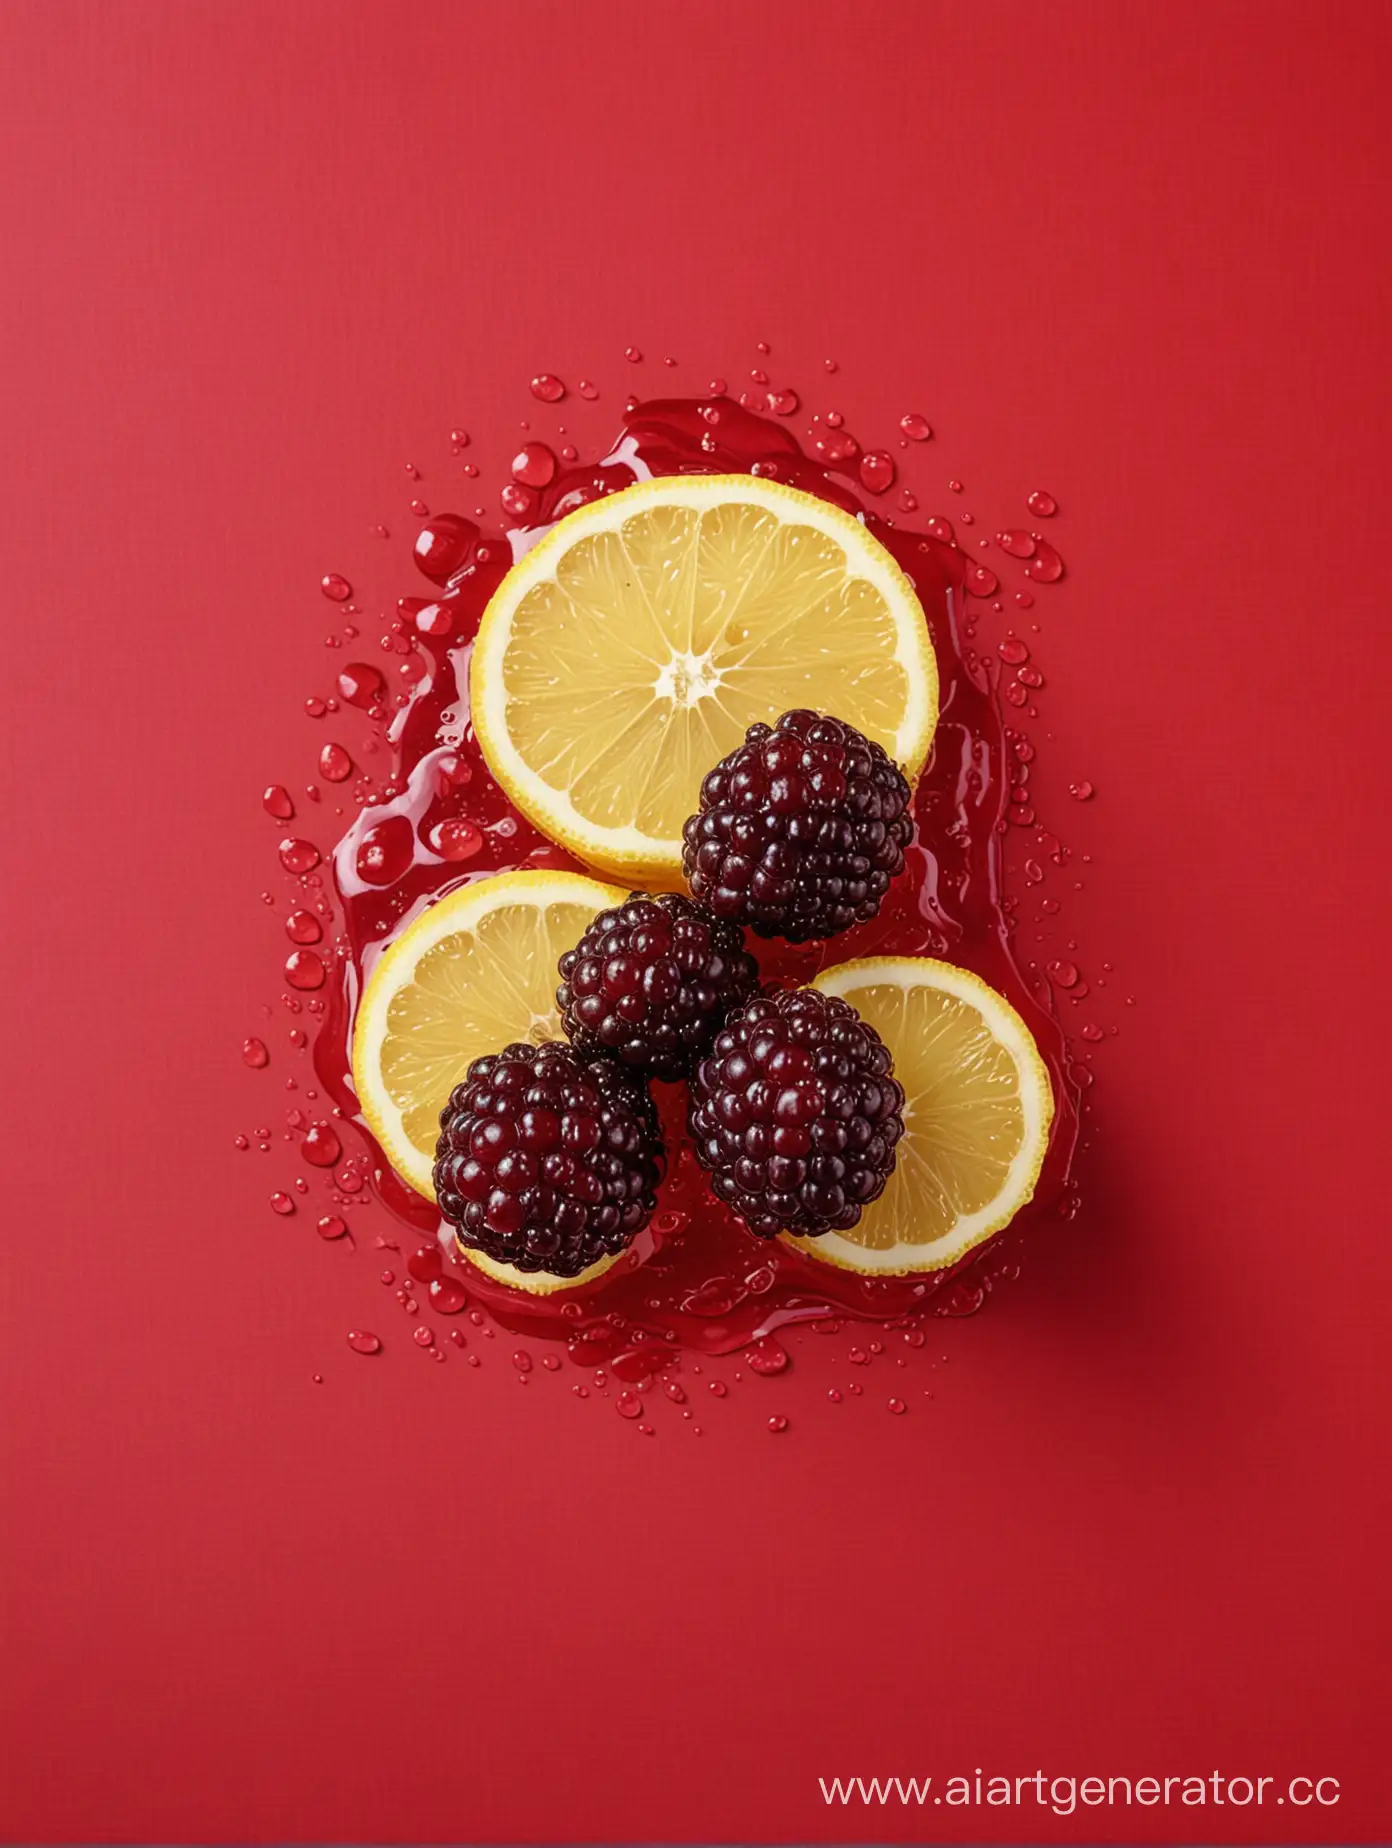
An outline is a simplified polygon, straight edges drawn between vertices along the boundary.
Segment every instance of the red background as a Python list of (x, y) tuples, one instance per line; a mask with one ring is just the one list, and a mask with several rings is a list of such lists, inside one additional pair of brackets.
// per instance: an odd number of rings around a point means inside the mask
[[(5, 866), (3, 1737), (0, 1830), (26, 1839), (991, 1838), (1386, 1839), (1387, 1446), (1386, 981), (1387, 11), (1371, 5), (707, 4), (10, 4), (0, 20)], [(763, 337), (782, 377), (826, 398), (821, 358), (840, 358), (837, 397), (862, 435), (922, 408), (940, 433), (919, 471), (930, 503), (960, 474), (991, 530), (1042, 483), (1065, 503), (1056, 534), (1072, 568), (1044, 622), (1050, 773), (1097, 783), (1067, 833), (1092, 856), (1079, 934), (1138, 1001), (1101, 1055), (1083, 1215), (1040, 1238), (1022, 1277), (973, 1322), (943, 1324), (934, 1399), (884, 1417), (885, 1375), (833, 1415), (811, 1362), (689, 1439), (672, 1421), (652, 1441), (550, 1377), (424, 1365), (372, 1270), (265, 1206), (289, 1159), (234, 1154), (231, 1133), (278, 1109), (236, 1055), (272, 987), (278, 928), (255, 897), (276, 871), (259, 787), (308, 775), (320, 737), (299, 708), (324, 671), (319, 573), (365, 563), (378, 517), (405, 528), (406, 459), (443, 485), (453, 423), (496, 469), (539, 367), (629, 388), (623, 345), (680, 355), (687, 389), (748, 366)], [(1337, 1810), (828, 1811), (817, 1775), (973, 1771), (1336, 1775)], [(379, 1363), (349, 1354), (344, 1329), (374, 1319), (392, 1338)], [(775, 1443), (760, 1408), (779, 1405), (794, 1427)]]

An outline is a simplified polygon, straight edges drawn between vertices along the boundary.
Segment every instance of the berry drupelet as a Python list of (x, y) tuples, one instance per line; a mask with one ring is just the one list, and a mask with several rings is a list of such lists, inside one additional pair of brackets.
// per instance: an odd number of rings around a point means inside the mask
[(794, 943), (827, 937), (875, 915), (892, 879), (900, 873), (913, 832), (908, 782), (883, 749), (845, 722), (808, 711), (790, 711), (771, 727), (757, 723), (748, 729), (744, 743), (714, 768), (703, 781), (699, 812), (685, 823), (683, 863), (691, 893), (720, 917), (744, 923), (761, 936), (781, 936)]
[(576, 947), (560, 958), (557, 1000), (564, 1028), (576, 1051), (586, 1058), (606, 1053), (645, 1075), (672, 1080), (687, 1076), (731, 1010), (745, 1001), (758, 989), (758, 966), (746, 951), (739, 926), (716, 918), (681, 895), (635, 893), (620, 907), (599, 913)]
[(645, 1087), (608, 1059), (582, 1063), (569, 1046), (556, 1042), (517, 1044), (473, 1062), (443, 1111), (433, 1179), (440, 1207), (462, 1245), (523, 1271), (574, 1277), (603, 1257), (623, 1252), (651, 1215), (663, 1164), (663, 1147), (655, 1109)]
[(877, 1034), (846, 1001), (807, 988), (754, 999), (729, 1020), (696, 1070), (691, 1092), (690, 1127), (698, 1158), (711, 1175), (713, 1187), (755, 1233), (770, 1238), (782, 1230), (812, 1236), (856, 1225), (864, 1206), (879, 1196), (895, 1166), (895, 1148), (903, 1132), (903, 1091), (892, 1075), (890, 1054)]

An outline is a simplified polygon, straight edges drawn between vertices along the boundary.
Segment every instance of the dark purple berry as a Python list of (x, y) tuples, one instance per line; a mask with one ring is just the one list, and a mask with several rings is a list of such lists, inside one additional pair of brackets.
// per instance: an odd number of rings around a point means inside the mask
[(442, 1113), (433, 1178), (439, 1205), (462, 1245), (523, 1271), (573, 1277), (606, 1255), (622, 1252), (647, 1222), (663, 1167), (663, 1147), (656, 1112), (645, 1086), (607, 1058), (584, 1063), (562, 1042), (515, 1044), (472, 1063)]
[(905, 851), (913, 836), (909, 783), (883, 749), (844, 722), (803, 710), (783, 714), (773, 727), (755, 723), (742, 744), (703, 779), (699, 811), (684, 824), (683, 865), (692, 894), (719, 917), (743, 923), (763, 937), (780, 936), (794, 942), (828, 937), (875, 916), (891, 880), (903, 870)]
[(621, 907), (600, 912), (575, 948), (560, 958), (557, 1000), (565, 1032), (580, 1055), (609, 1054), (637, 1072), (672, 1081), (687, 1075), (731, 1010), (757, 991), (758, 971), (737, 925), (718, 919), (680, 895), (635, 893)]
[(892, 1075), (890, 1054), (878, 1035), (847, 1002), (810, 988), (753, 999), (728, 1020), (692, 1079), (689, 1124), (697, 1155), (711, 1176), (713, 1188), (759, 1236), (771, 1237), (783, 1230), (807, 1236), (855, 1226), (865, 1205), (879, 1197), (895, 1165), (895, 1148), (903, 1132), (903, 1090)]

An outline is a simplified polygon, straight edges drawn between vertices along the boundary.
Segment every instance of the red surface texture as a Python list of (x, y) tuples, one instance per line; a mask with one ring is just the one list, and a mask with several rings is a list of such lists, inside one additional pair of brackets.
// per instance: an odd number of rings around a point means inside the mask
[[(1389, 1240), (1386, 1203), (1387, 165), (1388, 14), (1374, 5), (835, 4), (84, 4), (11, 0), (0, 13), (4, 875), (0, 1523), (0, 1835), (22, 1840), (1386, 1840)], [(958, 476), (988, 533), (1047, 486), (1070, 575), (1041, 615), (1046, 782), (1086, 867), (1078, 939), (1138, 1002), (1100, 1052), (1080, 1217), (1038, 1239), (1021, 1276), (972, 1321), (941, 1324), (932, 1399), (884, 1416), (885, 1373), (834, 1414), (812, 1360), (781, 1382), (748, 1382), (699, 1443), (670, 1421), (652, 1442), (557, 1378), (423, 1361), (372, 1268), (266, 1208), (287, 1160), (233, 1152), (232, 1135), (279, 1109), (237, 1055), (273, 989), (279, 925), (256, 898), (276, 873), (262, 784), (306, 780), (321, 742), (301, 701), (326, 679), (319, 575), (378, 559), (375, 520), (407, 537), (408, 459), (429, 502), (462, 423), (492, 498), (537, 370), (647, 391), (742, 375), (759, 339), (810, 398), (831, 355), (848, 424), (884, 442), (913, 408), (939, 433), (916, 463), (927, 512)], [(1272, 1776), (1263, 1807), (827, 1806), (818, 1777), (975, 1774)], [(1336, 1807), (1274, 1802), (1299, 1775), (1340, 1780)], [(379, 1361), (350, 1353), (344, 1331), (368, 1322), (392, 1337)]]

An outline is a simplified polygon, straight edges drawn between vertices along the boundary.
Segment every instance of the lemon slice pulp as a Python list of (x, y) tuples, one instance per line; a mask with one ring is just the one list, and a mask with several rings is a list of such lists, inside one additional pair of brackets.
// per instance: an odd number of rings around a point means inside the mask
[(380, 959), (368, 980), (358, 1012), (353, 1041), (353, 1081), (367, 1124), (399, 1175), (433, 1201), (432, 1171), (442, 1109), (472, 1061), (512, 1043), (563, 1038), (555, 1000), (558, 957), (575, 943), (599, 911), (623, 902), (627, 892), (575, 873), (532, 870), (481, 879), (454, 892), (419, 915)]
[(487, 607), (473, 651), (470, 671), (472, 723), (492, 771), (517, 808), (588, 864), (646, 886), (675, 886), (680, 880), (682, 823), (696, 810), (702, 777), (742, 741), (747, 727), (798, 707), (833, 713), (881, 744), (912, 780), (926, 760), (937, 718), (937, 670), (924, 614), (904, 571), (856, 518), (816, 497), (756, 476), (668, 476), (639, 483), (571, 513), (513, 567)]
[(900, 1274), (944, 1268), (1007, 1224), (1034, 1194), (1055, 1106), (1049, 1076), (1027, 1027), (1009, 1003), (973, 973), (930, 958), (877, 957), (854, 961), (823, 971), (811, 986), (848, 1000), (882, 1037), (892, 1056), (895, 1076), (905, 1089), (905, 1133), (898, 1146), (895, 1170), (882, 1196), (866, 1208), (855, 1228), (811, 1238), (782, 1236), (814, 1258), (866, 1274)]

